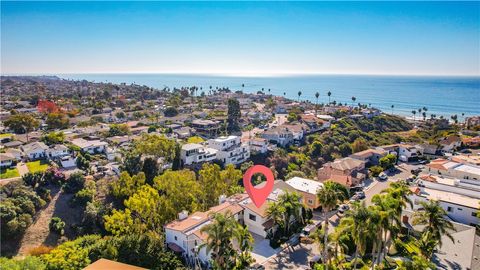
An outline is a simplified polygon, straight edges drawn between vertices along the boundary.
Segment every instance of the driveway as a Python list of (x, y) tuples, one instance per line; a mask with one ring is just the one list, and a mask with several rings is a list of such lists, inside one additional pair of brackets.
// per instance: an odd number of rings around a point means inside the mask
[(319, 250), (316, 244), (303, 244), (301, 243), (293, 248), (286, 248), (274, 256), (270, 258), (264, 263), (265, 269), (308, 269), (308, 263), (310, 259), (319, 254)]
[(18, 162), (16, 168), (17, 166), (18, 173), (19, 171), (20, 177), (21, 177), (26, 174), (29, 173), (29, 169), (28, 168), (24, 162)]
[(251, 253), (252, 257), (256, 260), (256, 263), (260, 263), (260, 264), (264, 262), (270, 257), (277, 254), (277, 253), (281, 251), (281, 248), (274, 249), (270, 247), (269, 240), (265, 239), (261, 236), (257, 234), (251, 233), (254, 240), (253, 249)]

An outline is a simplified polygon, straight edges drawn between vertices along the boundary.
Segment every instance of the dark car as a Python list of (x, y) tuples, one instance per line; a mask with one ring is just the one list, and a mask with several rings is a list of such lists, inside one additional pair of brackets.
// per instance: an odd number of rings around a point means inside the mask
[(254, 263), (256, 264), (250, 266), (249, 270), (264, 270), (265, 268), (266, 267), (258, 263)]
[(360, 200), (365, 198), (366, 197), (364, 192), (363, 191), (359, 191), (354, 194), (359, 198), (357, 199), (361, 199)]

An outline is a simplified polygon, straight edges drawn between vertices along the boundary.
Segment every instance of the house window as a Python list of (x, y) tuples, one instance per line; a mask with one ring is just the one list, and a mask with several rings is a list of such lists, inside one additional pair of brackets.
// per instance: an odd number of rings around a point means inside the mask
[(447, 212), (452, 212), (453, 211), (452, 207), (447, 207)]
[(460, 208), (456, 208), (460, 211), (462, 211), (464, 209)]
[(477, 214), (477, 212), (472, 212), (471, 215), (475, 217), (477, 217), (478, 212)]
[(177, 241), (178, 240), (176, 235), (175, 237), (174, 235), (174, 240)]
[(313, 200), (309, 199), (308, 200), (308, 204), (313, 205)]
[(251, 214), (249, 214), (249, 219), (253, 221), (256, 221), (256, 216)]

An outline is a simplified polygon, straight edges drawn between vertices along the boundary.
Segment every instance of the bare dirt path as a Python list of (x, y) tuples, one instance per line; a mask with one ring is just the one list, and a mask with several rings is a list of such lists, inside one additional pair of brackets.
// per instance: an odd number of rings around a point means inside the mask
[(47, 239), (50, 233), (49, 230), (49, 223), (54, 213), (57, 202), (62, 193), (59, 190), (52, 198), (52, 199), (48, 205), (45, 209), (41, 210), (37, 218), (34, 222), (26, 231), (21, 241), (20, 246), (18, 252), (18, 256), (27, 255), (29, 250), (33, 248), (37, 247), (43, 244)]

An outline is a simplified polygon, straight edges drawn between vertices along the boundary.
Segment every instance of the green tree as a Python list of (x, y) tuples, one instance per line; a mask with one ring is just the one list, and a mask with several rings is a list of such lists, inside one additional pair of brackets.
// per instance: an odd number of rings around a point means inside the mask
[(107, 135), (108, 137), (117, 136), (121, 136), (130, 134), (130, 127), (126, 124), (112, 124), (111, 126), (110, 124), (109, 130)]
[(143, 134), (142, 137), (134, 142), (134, 150), (136, 154), (150, 155), (156, 158), (163, 158), (166, 162), (170, 162), (174, 160), (176, 151), (176, 142), (163, 136), (158, 135), (154, 134)]
[(353, 153), (355, 153), (366, 150), (369, 148), (368, 144), (365, 139), (361, 138), (357, 138), (352, 144), (352, 149)]
[(118, 180), (112, 182), (111, 186), (112, 190), (112, 193), (115, 197), (123, 200), (131, 196), (142, 186), (146, 183), (146, 179), (145, 175), (142, 171), (136, 175), (132, 177), (125, 171), (123, 171), (120, 176)]
[(240, 130), (239, 123), (239, 121), (241, 117), (241, 113), (239, 101), (236, 99), (231, 98), (228, 101), (227, 124), (228, 122), (227, 128), (229, 132), (235, 132)]
[(204, 209), (207, 209), (218, 204), (218, 200), (221, 195), (227, 194), (228, 188), (227, 184), (222, 180), (220, 167), (216, 164), (206, 163), (202, 165), (202, 169), (199, 172), (199, 182), (203, 192), (202, 197), (203, 204)]
[(49, 227), (50, 231), (54, 232), (60, 235), (62, 235), (64, 234), (65, 222), (63, 221), (58, 217), (54, 217), (50, 220)]
[(36, 119), (30, 114), (12, 114), (8, 119), (4, 121), (4, 125), (15, 132), (16, 133), (21, 134), (26, 133), (27, 135), (27, 142), (28, 140), (28, 133), (36, 129), (40, 126), (40, 122)]
[(61, 131), (57, 132), (51, 132), (46, 135), (42, 137), (42, 141), (43, 141), (48, 145), (58, 144), (62, 144), (64, 142), (65, 138), (65, 134)]
[(48, 126), (49, 129), (64, 129), (68, 127), (69, 125), (69, 119), (67, 115), (63, 113), (59, 112), (57, 113), (50, 113), (48, 114), (45, 122)]
[(165, 117), (173, 117), (177, 115), (178, 115), (178, 110), (174, 107), (167, 107), (164, 112)]
[(0, 257), (0, 261), (1, 269), (8, 270), (45, 270), (46, 268), (45, 263), (39, 258), (35, 256), (28, 256), (22, 259), (9, 259), (5, 257)]
[(369, 168), (369, 170), (370, 174), (374, 177), (376, 177), (385, 170), (380, 166), (373, 166)]
[(145, 174), (146, 182), (151, 185), (153, 184), (153, 179), (157, 176), (159, 172), (159, 168), (157, 162), (157, 160), (151, 157), (146, 157), (143, 162), (142, 172)]
[(85, 178), (81, 172), (76, 172), (78, 173), (73, 173), (68, 179), (66, 183), (63, 188), (66, 193), (75, 193), (84, 188), (85, 186)]

